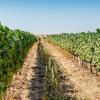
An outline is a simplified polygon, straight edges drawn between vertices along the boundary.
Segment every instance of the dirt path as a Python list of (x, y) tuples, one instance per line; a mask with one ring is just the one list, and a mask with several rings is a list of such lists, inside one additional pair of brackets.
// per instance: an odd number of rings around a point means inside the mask
[[(71, 82), (74, 86), (75, 90), (77, 90), (76, 94), (78, 98), (81, 98), (81, 100), (87, 99), (90, 100), (100, 100), (100, 83), (98, 83), (95, 76), (91, 75), (88, 71), (81, 67), (77, 65), (75, 65), (75, 63), (70, 59), (64, 56), (64, 54), (58, 50), (58, 48), (53, 45), (52, 45), (48, 43), (43, 43), (47, 49), (54, 58), (58, 63), (60, 66), (60, 68), (62, 72), (65, 76), (66, 78), (66, 76), (69, 77), (69, 78)], [(65, 80), (65, 84), (67, 81), (68, 80)]]
[[(62, 52), (55, 46), (48, 43), (43, 43), (44, 45), (60, 66), (60, 70), (63, 77), (61, 78), (64, 78), (61, 83), (63, 87), (64, 93), (64, 95), (71, 97), (68, 95), (75, 96), (75, 94), (78, 98), (82, 98), (78, 100), (83, 100), (87, 98), (89, 100), (100, 100), (100, 82), (98, 83), (95, 76), (94, 76), (88, 72), (88, 71), (77, 65), (70, 59), (64, 56), (63, 52)], [(43, 69), (40, 64), (39, 61), (38, 47), (36, 43), (29, 51), (23, 65), (22, 69), (15, 75), (14, 75), (12, 83), (10, 87), (7, 92), (4, 100), (42, 100), (43, 86), (43, 76), (42, 69)], [(75, 91), (72, 90), (73, 87)]]
[(39, 76), (41, 76), (41, 72), (39, 70), (40, 67), (38, 63), (38, 59), (37, 44), (35, 44), (29, 51), (29, 53), (28, 53), (23, 65), (22, 69), (15, 75), (14, 75), (12, 83), (10, 88), (9, 88), (5, 97), (5, 100), (39, 100), (41, 98), (42, 94), (42, 84), (41, 79), (43, 78)]

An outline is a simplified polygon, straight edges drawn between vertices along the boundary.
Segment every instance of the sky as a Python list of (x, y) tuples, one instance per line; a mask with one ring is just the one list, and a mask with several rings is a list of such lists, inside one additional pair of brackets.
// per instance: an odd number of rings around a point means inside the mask
[(2, 24), (7, 26), (11, 28), (12, 29), (20, 29), (31, 32), (35, 34), (49, 34), (69, 32), (70, 33), (72, 32), (95, 31), (95, 29), (100, 28), (100, 0), (0, 0), (0, 20), (2, 23)]

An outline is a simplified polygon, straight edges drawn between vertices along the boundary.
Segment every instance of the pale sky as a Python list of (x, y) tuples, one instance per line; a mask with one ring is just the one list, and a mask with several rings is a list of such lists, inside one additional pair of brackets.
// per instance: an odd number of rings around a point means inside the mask
[(48, 33), (57, 33), (68, 32), (72, 32), (91, 31), (95, 31), (96, 28), (100, 28), (100, 0), (0, 0), (0, 21), (5, 25), (13, 29), (17, 29), (16, 28), (31, 32), (35, 34)]

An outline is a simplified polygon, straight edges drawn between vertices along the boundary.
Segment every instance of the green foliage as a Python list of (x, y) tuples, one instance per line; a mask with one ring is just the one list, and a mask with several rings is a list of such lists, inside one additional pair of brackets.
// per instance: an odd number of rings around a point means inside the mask
[(57, 65), (53, 59), (49, 54), (42, 44), (39, 44), (38, 48), (39, 46), (39, 50), (40, 62), (43, 67), (41, 68), (44, 69), (44, 83), (43, 90), (44, 88), (43, 96), (43, 100), (66, 100), (68, 99), (64, 99), (64, 97), (61, 91), (60, 86), (60, 80), (59, 69), (58, 71), (59, 66)]
[(4, 27), (1, 23), (0, 26), (0, 99), (1, 97), (9, 85), (10, 85), (13, 74), (16, 73), (23, 63), (25, 57), (29, 49), (36, 40), (36, 37), (34, 35), (30, 34), (27, 32), (26, 32), (19, 30), (12, 30), (7, 27)]
[(53, 42), (54, 43), (60, 46), (61, 47), (66, 49), (73, 54), (73, 55), (78, 56), (80, 57), (81, 61), (85, 61), (89, 63), (91, 63), (97, 66), (97, 70), (99, 71), (100, 67), (100, 29), (97, 29), (96, 32), (91, 32), (93, 33), (89, 32), (86, 33), (84, 32), (73, 34), (74, 33), (69, 34), (65, 33), (57, 35), (51, 35), (47, 36), (47, 38), (46, 39)]

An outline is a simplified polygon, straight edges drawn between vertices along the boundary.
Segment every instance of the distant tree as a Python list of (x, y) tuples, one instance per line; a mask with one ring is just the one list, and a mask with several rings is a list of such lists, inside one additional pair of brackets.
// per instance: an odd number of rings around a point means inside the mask
[(100, 33), (100, 29), (96, 29), (96, 32), (99, 33)]

